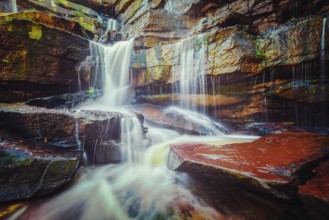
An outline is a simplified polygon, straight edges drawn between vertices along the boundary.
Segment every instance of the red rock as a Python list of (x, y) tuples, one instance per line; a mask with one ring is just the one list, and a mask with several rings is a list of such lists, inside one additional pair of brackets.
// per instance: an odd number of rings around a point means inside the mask
[(304, 132), (297, 133), (291, 132), (276, 134), (260, 138), (258, 140), (248, 143), (233, 144), (221, 146), (220, 144), (189, 144), (177, 146), (173, 146), (171, 150), (168, 165), (170, 169), (195, 174), (202, 177), (209, 177), (215, 181), (225, 181), (233, 184), (237, 184), (250, 189), (269, 193), (285, 198), (296, 194), (297, 186), (309, 178), (312, 170), (320, 160), (329, 156), (329, 138), (316, 134)]
[(315, 176), (305, 184), (299, 187), (299, 194), (303, 196), (309, 196), (314, 197), (320, 199), (329, 203), (329, 161), (323, 163), (317, 168), (315, 170)]
[(305, 207), (307, 208), (314, 219), (328, 219), (329, 217), (329, 165), (329, 161), (325, 161), (327, 162), (322, 163), (314, 170), (315, 176), (303, 185), (299, 187), (299, 196), (304, 204)]

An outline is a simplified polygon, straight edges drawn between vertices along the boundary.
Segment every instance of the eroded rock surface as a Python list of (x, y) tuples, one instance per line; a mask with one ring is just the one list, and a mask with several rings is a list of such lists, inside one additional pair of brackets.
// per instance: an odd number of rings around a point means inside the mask
[(199, 177), (203, 177), (208, 178), (215, 183), (219, 181), (248, 188), (255, 191), (268, 193), (282, 198), (286, 198), (290, 196), (296, 196), (299, 185), (303, 184), (312, 177), (312, 171), (321, 161), (329, 158), (329, 141), (328, 137), (306, 132), (295, 133), (291, 132), (276, 134), (260, 138), (258, 140), (248, 143), (226, 145), (220, 146), (215, 143), (211, 144), (189, 144), (178, 146), (173, 146), (170, 153), (168, 165), (170, 169), (190, 173)]
[(37, 142), (27, 140), (20, 136), (10, 134), (2, 130), (1, 129), (0, 134), (0, 202), (28, 198), (38, 195), (48, 194), (57, 190), (72, 181), (79, 166), (81, 157), (81, 152), (76, 151), (60, 150), (50, 145), (37, 143)]

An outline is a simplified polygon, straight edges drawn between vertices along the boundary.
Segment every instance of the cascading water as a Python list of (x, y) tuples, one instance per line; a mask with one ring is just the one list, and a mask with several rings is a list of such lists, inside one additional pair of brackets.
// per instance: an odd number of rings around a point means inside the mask
[(117, 20), (110, 18), (107, 20), (107, 31), (111, 30), (115, 31), (119, 30), (118, 29), (119, 24), (118, 24)]
[(325, 52), (326, 40), (326, 27), (327, 19), (325, 16), (323, 19), (322, 33), (321, 42), (321, 56), (325, 56)]
[(17, 13), (18, 11), (16, 0), (11, 0), (11, 12), (13, 13)]
[[(185, 39), (177, 43), (175, 50), (178, 54), (177, 55), (178, 59), (178, 63), (173, 69), (173, 80), (179, 80), (179, 84), (178, 88), (174, 86), (173, 94), (179, 92), (181, 97), (180, 104), (182, 108), (194, 111), (200, 110), (199, 111), (205, 114), (206, 94), (207, 93), (205, 72), (206, 68), (207, 50), (206, 40), (205, 36), (201, 35), (200, 37), (196, 38), (192, 37), (192, 38)], [(199, 107), (196, 107), (198, 103)]]
[[(122, 112), (121, 127), (122, 163), (118, 165), (109, 165), (87, 169), (76, 184), (69, 190), (45, 204), (33, 214), (33, 218), (50, 220), (65, 219), (118, 219), (123, 220), (136, 219), (185, 219), (195, 215), (202, 219), (226, 219), (202, 200), (194, 196), (188, 188), (185, 174), (175, 172), (168, 170), (166, 165), (170, 144), (218, 142), (222, 142), (226, 144), (231, 142), (252, 141), (256, 137), (215, 136), (205, 139), (201, 137), (183, 136), (174, 131), (166, 129), (149, 127), (148, 134), (144, 134), (142, 125), (136, 115), (123, 110), (122, 106), (128, 103), (129, 89), (129, 70), (130, 56), (133, 44), (133, 40), (125, 42), (120, 42), (111, 47), (93, 43), (91, 48), (95, 57), (95, 61), (98, 77), (103, 77), (104, 87), (104, 96), (95, 101), (81, 105), (80, 109), (89, 110), (118, 111)], [(187, 112), (190, 118), (201, 117)], [(204, 118), (204, 127), (209, 122)]]

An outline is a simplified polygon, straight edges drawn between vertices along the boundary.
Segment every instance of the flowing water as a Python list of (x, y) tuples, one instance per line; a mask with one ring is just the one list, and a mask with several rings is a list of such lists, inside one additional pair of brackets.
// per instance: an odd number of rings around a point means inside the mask
[[(224, 135), (220, 130), (225, 129), (220, 123), (214, 123), (207, 117), (199, 113), (173, 107), (166, 110), (180, 113), (189, 120), (196, 121), (204, 126), (212, 136), (205, 137), (193, 136), (183, 136), (172, 130), (145, 125), (149, 128), (147, 134), (143, 133), (143, 127), (136, 115), (124, 109), (125, 104), (129, 104), (129, 63), (133, 44), (133, 40), (118, 43), (113, 46), (108, 46), (92, 43), (92, 49), (99, 76), (103, 78), (104, 85), (104, 95), (98, 100), (81, 105), (79, 109), (89, 110), (118, 111), (122, 113), (121, 126), (121, 140), (122, 160), (121, 164), (85, 168), (82, 175), (73, 187), (45, 204), (33, 214), (33, 219), (45, 219), (49, 220), (66, 219), (80, 219), (84, 220), (95, 219), (209, 219), (225, 219), (225, 217), (197, 196), (193, 195), (189, 188), (188, 176), (185, 174), (167, 170), (167, 159), (170, 145), (174, 144), (215, 142), (224, 144), (240, 142), (249, 142), (258, 137)], [(83, 148), (77, 135), (77, 142), (81, 149)], [(190, 93), (194, 89), (185, 89)], [(186, 55), (186, 59), (192, 58)]]
[[(207, 53), (207, 47), (206, 43), (207, 41), (204, 35), (197, 37), (198, 38), (193, 37), (183, 40), (177, 43), (175, 51), (176, 51), (178, 59), (178, 63), (173, 69), (173, 81), (179, 80), (179, 85), (173, 88), (173, 93), (179, 93), (184, 96), (190, 95), (193, 98), (187, 99), (182, 99), (180, 105), (182, 108), (194, 111), (198, 111), (205, 114), (206, 97), (207, 90), (205, 73), (206, 69)], [(198, 96), (200, 100), (198, 108), (195, 104), (197, 96), (192, 96), (195, 94), (199, 94), (202, 96)]]
[(17, 3), (16, 5), (16, 0), (11, 0), (11, 12), (13, 13), (17, 13), (18, 12)]
[(107, 20), (107, 31), (111, 30), (113, 31), (117, 31), (119, 27), (119, 25), (117, 21), (117, 20), (110, 18)]

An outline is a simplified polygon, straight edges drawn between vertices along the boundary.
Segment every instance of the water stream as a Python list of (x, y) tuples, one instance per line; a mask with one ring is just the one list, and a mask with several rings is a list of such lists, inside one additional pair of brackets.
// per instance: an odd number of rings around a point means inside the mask
[[(203, 125), (210, 131), (209, 137), (179, 135), (176, 131), (151, 126), (147, 124), (148, 132), (144, 134), (142, 125), (136, 115), (125, 109), (125, 105), (129, 104), (130, 89), (129, 78), (129, 63), (133, 44), (133, 40), (117, 43), (112, 46), (105, 46), (100, 44), (92, 43), (92, 48), (96, 61), (98, 76), (103, 78), (104, 95), (97, 100), (81, 105), (78, 109), (89, 110), (114, 111), (119, 112), (123, 115), (121, 121), (121, 150), (122, 160), (121, 164), (85, 168), (82, 175), (73, 187), (45, 204), (33, 214), (33, 219), (45, 219), (49, 220), (66, 219), (80, 219), (84, 220), (95, 219), (192, 219), (225, 219), (225, 217), (197, 196), (193, 195), (189, 188), (188, 176), (185, 174), (167, 170), (167, 159), (170, 145), (174, 144), (215, 142), (224, 144), (251, 141), (258, 137), (225, 135), (219, 130), (224, 127), (220, 123), (213, 125), (208, 117), (199, 113), (188, 110), (183, 110), (172, 107), (172, 111), (177, 111), (189, 117), (189, 120), (202, 120)], [(81, 146), (78, 136), (76, 141)]]
[(18, 11), (16, 0), (11, 0), (11, 12), (13, 13), (17, 13)]

